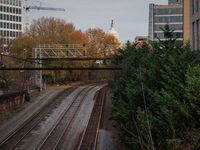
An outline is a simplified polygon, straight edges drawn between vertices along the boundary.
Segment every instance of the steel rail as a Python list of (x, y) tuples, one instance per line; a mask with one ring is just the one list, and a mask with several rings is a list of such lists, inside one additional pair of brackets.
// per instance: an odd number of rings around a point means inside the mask
[(40, 113), (49, 105), (53, 102), (53, 98), (54, 100), (57, 96), (62, 94), (68, 90), (72, 88), (71, 86), (70, 88), (68, 88), (62, 91), (53, 97), (51, 101), (45, 104), (39, 111), (34, 114), (26, 121), (18, 128), (10, 135), (4, 140), (0, 143), (0, 147), (12, 137), (16, 134), (18, 134), (16, 133), (20, 130), (26, 125), (35, 117)]
[(97, 149), (96, 148), (96, 146), (98, 135), (99, 129), (101, 118), (102, 113), (103, 109), (104, 101), (106, 99), (106, 95), (107, 91), (106, 92), (107, 87), (104, 91), (102, 102), (101, 107), (100, 114), (99, 118), (98, 123), (96, 134), (94, 145), (94, 146), (93, 150)]
[[(61, 140), (68, 127), (67, 125), (63, 132), (56, 144), (53, 149), (54, 150), (55, 150), (57, 146)], [(86, 95), (87, 95), (90, 90), (90, 88), (85, 95), (83, 99), (83, 101)], [(74, 117), (76, 113), (75, 113), (73, 117)], [(81, 104), (83, 102), (82, 100)], [(96, 87), (95, 85), (94, 87)], [(79, 107), (80, 107), (80, 106), (79, 105)], [(73, 119), (73, 118), (72, 117), (72, 119)]]
[[(62, 114), (57, 122), (49, 133), (39, 147), (38, 150), (42, 149), (42, 148), (52, 134), (56, 128), (65, 116), (67, 113), (72, 107), (72, 106), (77, 99), (84, 90), (88, 88), (89, 87), (86, 87), (80, 91), (75, 97), (71, 104), (70, 105)], [(94, 86), (90, 88), (89, 88), (86, 92), (82, 100), (79, 104), (77, 108), (75, 113), (73, 115), (69, 121), (68, 125), (66, 126), (65, 127), (62, 133), (54, 146), (54, 148), (53, 148), (54, 150), (57, 146), (59, 142), (64, 134), (66, 130), (70, 124), (70, 123), (73, 119), (80, 106), (84, 99), (84, 98), (92, 88), (96, 87)], [(99, 85), (99, 84), (100, 83), (96, 84)]]
[[(98, 123), (96, 131), (96, 133), (94, 141), (93, 150), (95, 150), (96, 146), (97, 139), (98, 135), (98, 132), (100, 124), (101, 117), (103, 109), (104, 101), (106, 97), (105, 96), (107, 92), (106, 90), (108, 89), (106, 87), (102, 87), (105, 88), (103, 90), (103, 94), (101, 96), (101, 103), (100, 114), (98, 119)], [(83, 143), (83, 139), (87, 137), (85, 137), (86, 132), (88, 129), (89, 124), (92, 114), (91, 115), (86, 126), (81, 138), (78, 148), (78, 150), (81, 150), (81, 147)], [(98, 97), (98, 94), (100, 94), (98, 90), (97, 95), (97, 96), (95, 100), (95, 102)], [(95, 107), (95, 104), (94, 105)], [(94, 110), (94, 107), (93, 108)]]

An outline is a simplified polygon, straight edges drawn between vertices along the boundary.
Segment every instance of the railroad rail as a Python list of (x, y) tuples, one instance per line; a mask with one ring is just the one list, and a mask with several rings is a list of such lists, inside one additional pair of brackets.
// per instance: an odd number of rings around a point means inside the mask
[(65, 133), (73, 119), (75, 118), (75, 114), (76, 115), (78, 110), (85, 98), (89, 91), (95, 87), (101, 84), (97, 83), (88, 88), (88, 87), (85, 88), (80, 91), (75, 97), (73, 101), (69, 107), (70, 108), (67, 108), (61, 116), (57, 123), (56, 123), (54, 127), (50, 132), (38, 149), (39, 150), (48, 149), (55, 150), (59, 143), (60, 143), (61, 139)]
[[(49, 114), (53, 111), (52, 110), (56, 108), (66, 96), (73, 92), (76, 88), (77, 87), (73, 88), (69, 88), (60, 93), (58, 97), (56, 97), (49, 103), (42, 108), (39, 112), (34, 115), (28, 120), (19, 128), (11, 135), (1, 143), (0, 144), (0, 149), (9, 149), (9, 150), (17, 148), (17, 146), (22, 144), (23, 143), (23, 139), (27, 139), (31, 134), (31, 130), (32, 131), (37, 128), (39, 123)], [(64, 113), (60, 118), (57, 124), (57, 125), (54, 126), (54, 131), (52, 128), (52, 130), (45, 139), (40, 146), (39, 149), (43, 149), (45, 147), (49, 140), (51, 141), (51, 138), (49, 137), (53, 137), (54, 142), (55, 140), (55, 135), (53, 135), (57, 130), (55, 129), (62, 127), (62, 124), (60, 127), (59, 122), (62, 122), (63, 119), (61, 118), (66, 118), (65, 114)], [(100, 83), (93, 83), (88, 86), (91, 88), (87, 89), (89, 87), (87, 86), (80, 91), (82, 91), (86, 90), (85, 94), (86, 96), (89, 90), (98, 85), (102, 84), (102, 82)], [(73, 106), (78, 108), (80, 105), (82, 101), (83, 100), (79, 98), (79, 104), (80, 103), (77, 107), (77, 103), (73, 102), (72, 101), (71, 108), (73, 107)], [(59, 140), (61, 140), (64, 133), (64, 131), (60, 134), (59, 139), (53, 147), (55, 147), (59, 144)], [(76, 96), (75, 100), (76, 99), (78, 99), (78, 98), (81, 93), (82, 92), (79, 92)], [(69, 109), (66, 111), (73, 113), (74, 111), (73, 109)], [(49, 145), (47, 144), (48, 146), (47, 150), (48, 148), (49, 150)], [(64, 125), (65, 127), (66, 129), (66, 125)], [(58, 137), (57, 133), (56, 136), (57, 137)], [(54, 136), (49, 136), (52, 135)]]
[(103, 108), (104, 102), (104, 100), (108, 97), (106, 97), (108, 89), (110, 89), (107, 87), (103, 87), (97, 94), (97, 96), (95, 102), (90, 119), (84, 131), (78, 147), (79, 148), (74, 148), (77, 150), (94, 150), (96, 149), (97, 137), (100, 124), (101, 116)]
[[(35, 114), (25, 122), (13, 133), (2, 142), (0, 144), (0, 149), (9, 149), (9, 150), (14, 148), (22, 139), (24, 137), (30, 132), (32, 128), (33, 128), (53, 109), (63, 100), (63, 98), (75, 90), (77, 88), (67, 88), (52, 99), (51, 102), (48, 103), (44, 106)], [(57, 97), (58, 95), (60, 96), (58, 97)]]

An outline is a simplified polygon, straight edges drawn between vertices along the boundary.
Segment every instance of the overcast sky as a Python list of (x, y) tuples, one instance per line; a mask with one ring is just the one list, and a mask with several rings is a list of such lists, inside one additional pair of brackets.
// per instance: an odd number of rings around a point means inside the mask
[[(114, 19), (114, 27), (116, 31), (118, 31), (120, 38), (122, 43), (126, 43), (127, 40), (134, 41), (136, 36), (148, 36), (148, 21), (149, 7), (149, 3), (152, 3), (160, 5), (167, 5), (169, 0), (40, 0), (40, 2), (45, 3), (41, 6), (48, 7), (63, 8), (66, 10), (63, 12), (54, 11), (40, 10), (30, 10), (30, 24), (32, 19), (36, 19), (42, 17), (42, 16), (47, 17), (52, 17), (64, 19), (68, 22), (73, 23), (77, 29), (81, 29), (83, 32), (89, 28), (98, 28), (103, 29), (106, 33), (110, 28), (111, 20)], [(41, 4), (36, 0), (28, 0), (30, 6), (34, 6), (34, 5), (38, 6)]]

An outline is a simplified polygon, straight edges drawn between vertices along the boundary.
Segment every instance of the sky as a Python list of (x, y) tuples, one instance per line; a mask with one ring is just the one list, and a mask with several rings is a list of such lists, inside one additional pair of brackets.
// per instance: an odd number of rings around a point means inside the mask
[(41, 1), (36, 0), (29, 0), (28, 6), (39, 6), (42, 1), (42, 7), (47, 7), (64, 8), (66, 11), (56, 11), (40, 10), (36, 10), (30, 9), (29, 18), (31, 24), (33, 18), (34, 19), (41, 18), (42, 16), (47, 17), (52, 17), (64, 19), (68, 23), (73, 23), (77, 30), (81, 29), (83, 32), (90, 28), (98, 28), (103, 29), (104, 32), (107, 33), (111, 26), (111, 20), (113, 20), (114, 25), (114, 29), (119, 33), (120, 39), (123, 45), (127, 40), (134, 41), (136, 36), (148, 36), (148, 23), (149, 7), (149, 3), (152, 3), (160, 5), (167, 5), (169, 0), (39, 0)]

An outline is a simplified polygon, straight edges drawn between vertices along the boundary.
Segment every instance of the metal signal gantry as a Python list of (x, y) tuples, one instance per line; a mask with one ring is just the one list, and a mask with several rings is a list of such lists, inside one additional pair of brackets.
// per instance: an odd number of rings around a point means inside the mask
[[(83, 57), (87, 57), (87, 48), (85, 44), (39, 44), (37, 48), (33, 48), (34, 50), (34, 55), (33, 55), (35, 59), (35, 68), (42, 68), (42, 58), (66, 58)], [(36, 70), (35, 73), (35, 83), (40, 87), (40, 91), (42, 91), (42, 70)]]

